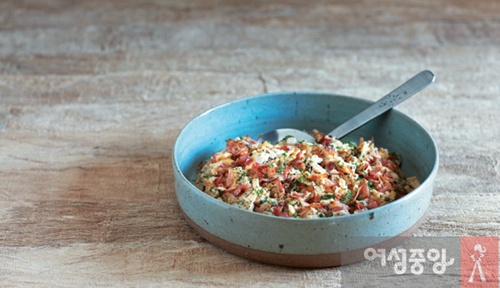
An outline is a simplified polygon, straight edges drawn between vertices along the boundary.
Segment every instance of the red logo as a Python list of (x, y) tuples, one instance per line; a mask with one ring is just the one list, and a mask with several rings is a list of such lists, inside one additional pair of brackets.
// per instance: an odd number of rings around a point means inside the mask
[(464, 288), (474, 287), (485, 288), (499, 288), (499, 283), (498, 273), (499, 265), (498, 246), (499, 236), (465, 236), (461, 238), (461, 287)]

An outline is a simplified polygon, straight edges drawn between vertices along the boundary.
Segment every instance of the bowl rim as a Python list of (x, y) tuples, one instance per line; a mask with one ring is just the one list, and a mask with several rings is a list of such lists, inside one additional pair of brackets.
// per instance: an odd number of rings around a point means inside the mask
[(361, 217), (365, 217), (371, 213), (386, 210), (399, 203), (410, 201), (421, 193), (428, 182), (432, 181), (437, 173), (439, 164), (439, 153), (437, 145), (434, 139), (427, 129), (415, 120), (406, 114), (394, 108), (391, 109), (391, 113), (395, 113), (400, 117), (404, 118), (426, 134), (432, 143), (432, 148), (435, 153), (435, 160), (432, 168), (427, 177), (422, 181), (418, 187), (411, 192), (396, 200), (382, 206), (353, 214), (316, 218), (305, 218), (281, 217), (260, 213), (239, 208), (212, 197), (208, 195), (196, 187), (184, 174), (180, 168), (177, 159), (176, 152), (180, 139), (194, 122), (199, 118), (221, 108), (243, 102), (259, 99), (279, 96), (294, 95), (332, 96), (364, 102), (368, 104), (374, 103), (374, 101), (358, 97), (324, 92), (294, 91), (277, 92), (263, 93), (244, 97), (226, 102), (215, 106), (195, 116), (185, 124), (176, 137), (172, 150), (172, 163), (174, 168), (181, 177), (181, 179), (174, 177), (176, 182), (181, 180), (200, 193), (200, 197), (204, 197), (208, 202), (217, 206), (222, 206), (221, 209), (228, 209), (237, 213), (248, 213), (249, 216), (275, 221), (314, 222), (324, 221), (328, 222), (339, 221), (350, 221)]

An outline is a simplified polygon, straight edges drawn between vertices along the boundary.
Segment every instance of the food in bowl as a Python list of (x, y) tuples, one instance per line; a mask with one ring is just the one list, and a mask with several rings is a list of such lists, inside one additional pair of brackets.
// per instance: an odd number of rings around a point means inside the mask
[(227, 140), (225, 149), (215, 153), (204, 163), (200, 166), (199, 173), (194, 184), (206, 194), (234, 206), (255, 212), (283, 217), (302, 218), (319, 218), (354, 214), (379, 207), (403, 197), (421, 184), (415, 176), (405, 178), (400, 168), (401, 159), (398, 155), (380, 147), (376, 147), (373, 140), (364, 140), (361, 136), (358, 144), (350, 141), (343, 142), (313, 129), (314, 142), (302, 141), (298, 142), (294, 137), (286, 137), (277, 143), (259, 142), (247, 136), (238, 137)]

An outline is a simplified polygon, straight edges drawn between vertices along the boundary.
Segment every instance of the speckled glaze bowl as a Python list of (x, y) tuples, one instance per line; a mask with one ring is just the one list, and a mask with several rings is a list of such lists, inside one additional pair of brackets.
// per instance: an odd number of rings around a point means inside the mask
[(215, 152), (225, 148), (225, 140), (246, 134), (255, 139), (262, 133), (279, 128), (295, 128), (309, 131), (316, 129), (327, 132), (373, 103), (359, 98), (328, 94), (299, 92), (265, 94), (241, 99), (211, 109), (191, 120), (180, 132), (174, 145), (172, 158), (177, 199), (186, 220), (201, 236), (222, 249), (245, 258), (270, 264), (294, 267), (327, 267), (348, 264), (364, 260), (364, 250), (369, 247), (392, 247), (401, 243), (406, 237), (411, 236), (425, 218), (432, 194), (433, 184), (438, 170), (438, 152), (435, 142), (425, 129), (409, 117), (394, 109), (370, 122), (342, 139), (358, 142), (361, 135), (366, 139), (373, 137), (376, 145), (398, 153), (402, 158), (402, 172), (408, 176), (417, 176), (422, 185), (407, 195), (387, 205), (356, 214), (337, 217), (313, 219), (292, 219), (266, 215), (237, 208), (208, 196), (195, 187), (193, 183), (198, 165)]

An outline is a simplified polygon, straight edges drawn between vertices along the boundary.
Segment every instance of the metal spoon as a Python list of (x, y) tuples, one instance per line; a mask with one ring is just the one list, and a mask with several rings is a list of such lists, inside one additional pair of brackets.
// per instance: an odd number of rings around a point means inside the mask
[[(422, 90), (432, 83), (436, 77), (430, 70), (424, 70), (411, 78), (403, 84), (373, 104), (358, 114), (348, 120), (327, 134), (332, 136), (334, 138), (339, 139), (349, 133), (363, 125), (369, 121), (389, 110)], [(261, 135), (258, 140), (260, 142), (268, 141), (272, 143), (275, 143), (288, 136), (293, 136), (299, 141), (315, 141), (311, 135), (305, 132), (295, 129), (287, 128), (273, 130)]]

